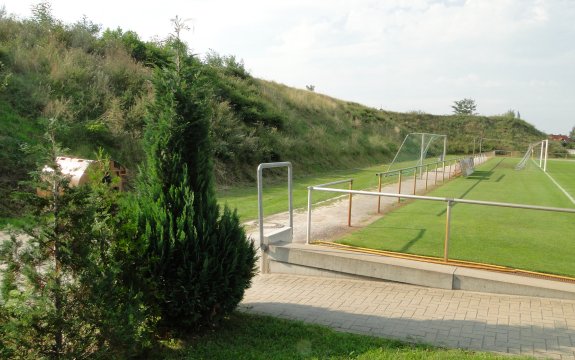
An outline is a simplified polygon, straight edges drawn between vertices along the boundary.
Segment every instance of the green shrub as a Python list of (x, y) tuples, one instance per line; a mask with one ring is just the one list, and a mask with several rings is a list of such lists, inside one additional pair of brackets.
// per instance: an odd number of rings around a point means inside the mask
[(187, 58), (176, 70), (166, 69), (158, 70), (155, 79), (155, 100), (150, 109), (145, 136), (147, 155), (146, 168), (141, 174), (138, 190), (137, 228), (138, 232), (137, 243), (142, 250), (140, 262), (144, 277), (151, 280), (144, 285), (150, 296), (148, 302), (159, 307), (163, 325), (172, 328), (189, 328), (196, 329), (215, 324), (238, 305), (255, 272), (255, 250), (252, 243), (248, 240), (236, 214), (226, 208), (221, 213), (216, 201), (209, 131), (211, 103), (210, 94), (198, 62), (191, 58)]
[[(137, 355), (149, 342), (155, 319), (143, 302), (142, 294), (123, 284), (123, 271), (128, 269), (117, 230), (119, 224), (113, 215), (117, 212), (117, 193), (97, 180), (93, 186), (69, 187), (67, 177), (61, 171), (55, 159), (61, 152), (55, 141), (55, 131), (53, 127), (48, 131), (49, 147), (44, 148), (40, 169), (45, 163), (52, 168), (52, 172), (35, 171), (34, 187), (44, 192), (42, 197), (33, 193), (23, 194), (32, 205), (33, 210), (22, 229), (0, 245), (1, 286), (0, 290), (0, 355), (18, 358), (83, 358), (98, 354), (122, 357)], [(96, 178), (100, 180), (106, 167), (96, 170)]]

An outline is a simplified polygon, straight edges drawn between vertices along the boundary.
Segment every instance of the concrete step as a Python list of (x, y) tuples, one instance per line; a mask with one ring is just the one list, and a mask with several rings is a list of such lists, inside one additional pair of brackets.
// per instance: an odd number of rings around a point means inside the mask
[(366, 254), (319, 246), (282, 242), (270, 244), (265, 257), (268, 272), (344, 278), (357, 278), (398, 282), (435, 288), (483, 292), (575, 300), (575, 284), (553, 280), (536, 278), (519, 275), (447, 265), (437, 264), (405, 259), (401, 259), (372, 254)]

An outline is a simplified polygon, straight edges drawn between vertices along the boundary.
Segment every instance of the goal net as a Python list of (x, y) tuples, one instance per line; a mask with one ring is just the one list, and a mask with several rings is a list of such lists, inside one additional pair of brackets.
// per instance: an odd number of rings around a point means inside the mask
[[(404, 139), (392, 162), (391, 162), (386, 171), (390, 171), (438, 162), (445, 160), (447, 136), (443, 135), (426, 133), (409, 133)], [(421, 173), (421, 168), (418, 169)]]
[(538, 142), (530, 144), (527, 150), (515, 168), (517, 170), (521, 170), (525, 168), (529, 160), (533, 160), (534, 163), (545, 171), (546, 171), (547, 167), (548, 149), (548, 140), (543, 140)]

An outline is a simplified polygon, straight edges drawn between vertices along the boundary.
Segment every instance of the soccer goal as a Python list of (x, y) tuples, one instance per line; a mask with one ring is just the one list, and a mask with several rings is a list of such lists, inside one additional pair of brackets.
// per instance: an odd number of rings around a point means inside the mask
[(409, 133), (404, 139), (394, 158), (387, 169), (388, 172), (402, 168), (421, 166), (426, 164), (445, 160), (447, 141), (447, 136), (443, 135), (426, 133)]
[(530, 159), (545, 172), (547, 171), (548, 149), (549, 140), (543, 140), (538, 142), (530, 144), (527, 150), (522, 158), (515, 168), (516, 170), (520, 170), (524, 169)]

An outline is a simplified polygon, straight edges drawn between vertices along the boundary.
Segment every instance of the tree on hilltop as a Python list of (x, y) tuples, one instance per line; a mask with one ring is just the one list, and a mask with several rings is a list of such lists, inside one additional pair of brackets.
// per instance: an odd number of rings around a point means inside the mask
[(453, 102), (455, 103), (452, 106), (454, 114), (459, 115), (475, 115), (476, 113), (476, 105), (475, 100), (467, 98), (457, 101)]

